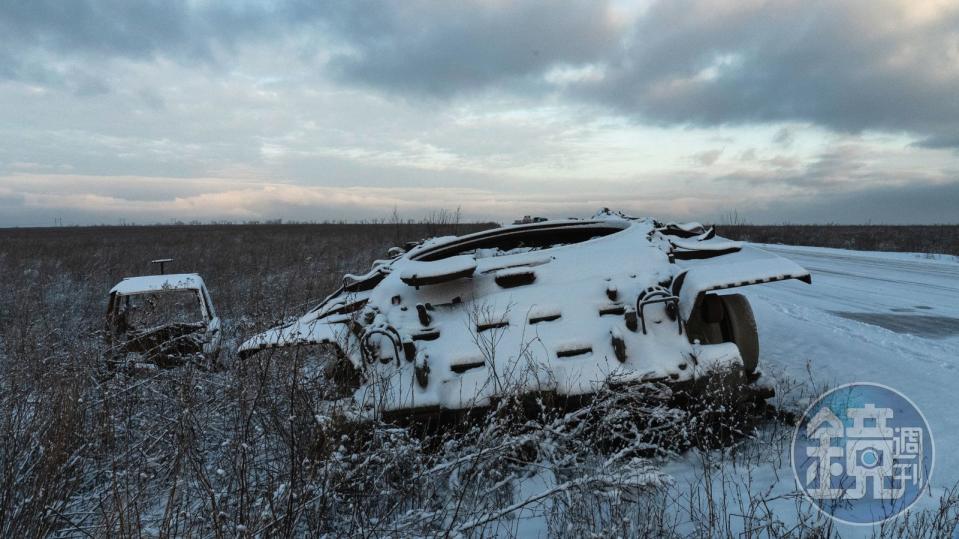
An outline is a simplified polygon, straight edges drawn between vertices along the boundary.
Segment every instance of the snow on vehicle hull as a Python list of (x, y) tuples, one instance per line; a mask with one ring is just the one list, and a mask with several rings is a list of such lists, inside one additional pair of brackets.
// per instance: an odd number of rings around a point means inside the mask
[(606, 383), (659, 380), (676, 383), (691, 382), (716, 369), (744, 367), (737, 343), (690, 337), (688, 325), (708, 291), (784, 279), (809, 280), (809, 272), (788, 260), (720, 238), (698, 224), (670, 225), (605, 211), (588, 220), (547, 221), (506, 227), (465, 236), (430, 239), (387, 261), (378, 261), (366, 276), (348, 276), (346, 285), (299, 320), (252, 337), (239, 348), (243, 356), (263, 349), (308, 344), (331, 345), (361, 373), (362, 382), (353, 395), (358, 404), (371, 411), (438, 409), (456, 410), (487, 406), (500, 395), (545, 392), (574, 396), (594, 393)]
[[(220, 350), (220, 322), (203, 279), (198, 274), (173, 274), (169, 275), (154, 275), (125, 278), (110, 290), (107, 312), (105, 333), (110, 365), (115, 366), (127, 364), (167, 367), (179, 366), (192, 359), (215, 359)], [(190, 299), (187, 311), (194, 316), (194, 321), (187, 322), (164, 319), (146, 327), (132, 327), (128, 318), (131, 312), (131, 299), (170, 294), (185, 292)]]

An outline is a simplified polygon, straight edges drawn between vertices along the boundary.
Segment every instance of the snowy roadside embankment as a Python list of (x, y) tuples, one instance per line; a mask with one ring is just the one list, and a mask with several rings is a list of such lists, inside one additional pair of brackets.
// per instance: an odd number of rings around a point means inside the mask
[[(860, 252), (823, 248), (764, 245), (758, 246), (795, 261), (812, 272), (813, 283), (784, 282), (742, 289), (754, 307), (761, 341), (761, 369), (775, 379), (801, 382), (794, 395), (780, 395), (784, 406), (800, 412), (817, 395), (828, 388), (852, 382), (875, 382), (897, 389), (915, 402), (925, 415), (934, 436), (936, 449), (931, 495), (921, 500), (913, 509), (937, 509), (940, 497), (959, 482), (959, 424), (955, 412), (956, 387), (959, 383), (959, 263), (952, 257), (897, 253)], [(775, 501), (780, 518), (789, 522), (788, 513), (797, 514), (796, 498), (787, 496), (795, 487), (786, 444), (779, 459), (783, 465), (761, 467), (753, 471), (756, 491), (770, 497), (786, 496)], [(843, 537), (870, 536), (879, 529), (837, 524), (837, 529)], [(669, 473), (683, 475), (682, 463), (667, 468)], [(771, 489), (764, 494), (763, 478)]]
[[(705, 452), (693, 450), (666, 462), (662, 470), (674, 479), (664, 508), (678, 535), (700, 537), (704, 523), (724, 532), (784, 536), (822, 525), (844, 537), (911, 536), (918, 528), (933, 537), (937, 533), (916, 524), (915, 517), (936, 518), (942, 498), (952, 496), (959, 479), (959, 423), (953, 410), (959, 378), (959, 261), (955, 257), (906, 253), (861, 252), (824, 248), (772, 245), (756, 245), (801, 264), (814, 274), (811, 286), (793, 280), (736, 290), (748, 296), (756, 316), (761, 342), (761, 370), (778, 388), (774, 403), (784, 411), (800, 414), (818, 395), (833, 387), (854, 382), (874, 382), (897, 389), (915, 402), (927, 418), (937, 446), (930, 493), (913, 507), (909, 521), (902, 516), (883, 525), (857, 526), (828, 521), (798, 491), (789, 456), (792, 426), (773, 421), (756, 433), (754, 439), (729, 450)], [(955, 506), (938, 517), (955, 520)], [(534, 519), (524, 529), (537, 530)]]

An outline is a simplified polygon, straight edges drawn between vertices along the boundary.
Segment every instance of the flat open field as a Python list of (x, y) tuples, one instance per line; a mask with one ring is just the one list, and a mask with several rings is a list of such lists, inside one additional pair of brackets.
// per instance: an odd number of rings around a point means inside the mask
[[(776, 409), (797, 414), (823, 388), (866, 379), (898, 388), (917, 402), (935, 432), (938, 455), (931, 490), (908, 519), (874, 528), (844, 526), (825, 519), (795, 491), (788, 456), (793, 426), (781, 418), (764, 420), (732, 447), (652, 446), (637, 454), (612, 451), (608, 441), (628, 437), (628, 444), (650, 444), (646, 429), (630, 429), (633, 408), (653, 410), (683, 437), (694, 416), (616, 394), (598, 402), (578, 421), (548, 413), (534, 421), (512, 416), (506, 408), (476, 424), (426, 436), (388, 424), (353, 426), (323, 404), (324, 382), (310, 365), (323, 358), (277, 354), (237, 362), (233, 349), (244, 337), (305, 311), (337, 287), (344, 272), (363, 272), (392, 245), (439, 234), (460, 234), (492, 225), (408, 224), (400, 225), (233, 225), (0, 230), (0, 536), (194, 536), (293, 535), (368, 536), (506, 535), (715, 537), (749, 535), (780, 537), (832, 536), (937, 537), (952, 530), (958, 519), (959, 460), (951, 450), (959, 443), (950, 403), (957, 383), (956, 352), (959, 348), (959, 267), (955, 258), (767, 245), (813, 272), (812, 286), (794, 281), (744, 288), (756, 313), (761, 339), (761, 367), (777, 386)], [(169, 272), (201, 272), (225, 323), (225, 369), (214, 372), (188, 367), (130, 376), (104, 369), (102, 329), (108, 289), (125, 276), (152, 272), (149, 259), (175, 257)], [(914, 230), (836, 227), (724, 227), (722, 232), (756, 241), (821, 243), (850, 240), (863, 247), (920, 250)], [(931, 227), (945, 247), (958, 227)]]
[(6, 328), (15, 321), (57, 320), (90, 332), (102, 325), (108, 290), (124, 277), (159, 272), (149, 261), (161, 258), (175, 258), (165, 270), (169, 273), (200, 273), (204, 278), (219, 312), (236, 334), (248, 334), (252, 328), (265, 327), (292, 314), (299, 314), (337, 288), (346, 272), (365, 272), (373, 260), (386, 257), (388, 247), (437, 235), (462, 234), (493, 226), (470, 224), (368, 224), (204, 225), (0, 229), (0, 320)]
[(878, 225), (716, 225), (718, 234), (734, 239), (759, 243), (776, 243), (869, 251), (884, 251), (959, 255), (959, 225), (922, 225), (900, 226)]

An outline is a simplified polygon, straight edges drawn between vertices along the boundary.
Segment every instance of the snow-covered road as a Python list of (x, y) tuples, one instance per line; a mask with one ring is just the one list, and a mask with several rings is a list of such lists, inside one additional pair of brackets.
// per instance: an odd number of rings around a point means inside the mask
[(899, 389), (922, 407), (936, 432), (944, 436), (959, 424), (949, 409), (959, 378), (959, 263), (954, 259), (922, 259), (917, 254), (861, 253), (840, 250), (777, 246), (761, 246), (766, 249), (795, 260), (813, 273), (813, 285), (792, 281), (741, 289), (752, 301), (760, 331), (763, 363), (769, 370), (783, 372), (795, 377), (807, 377), (807, 363), (818, 383), (837, 384), (858, 381), (879, 382)]
[[(919, 406), (932, 428), (936, 452), (930, 492), (913, 509), (937, 509), (940, 497), (959, 482), (959, 420), (955, 409), (959, 402), (959, 258), (952, 256), (932, 256), (898, 253), (882, 253), (774, 245), (757, 245), (761, 248), (792, 259), (812, 272), (812, 285), (793, 280), (729, 290), (747, 295), (754, 309), (761, 340), (760, 367), (780, 392), (773, 403), (800, 414), (811, 401), (827, 390), (850, 382), (875, 382), (899, 390)], [(721, 497), (715, 512), (725, 515), (728, 531), (735, 536), (769, 523), (771, 518), (785, 526), (777, 533), (787, 533), (798, 522), (823, 524), (825, 520), (799, 493), (791, 467), (789, 442), (783, 436), (791, 437), (792, 429), (780, 430), (777, 422), (758, 434), (756, 442), (740, 453), (759, 455), (731, 459), (715, 451), (703, 455), (693, 450), (663, 464), (663, 470), (676, 481), (667, 493), (665, 513), (674, 515), (677, 533), (696, 537), (708, 504), (705, 491)], [(841, 537), (872, 537), (878, 528), (836, 524)], [(544, 524), (535, 517), (520, 524), (521, 536), (543, 536)], [(521, 489), (524, 494), (542, 491), (551, 484), (536, 475)], [(751, 500), (760, 500), (765, 513), (751, 514)], [(707, 480), (704, 469), (712, 469)]]
[[(853, 251), (777, 246), (767, 246), (763, 249), (788, 257), (803, 265), (815, 275), (813, 295), (801, 287), (779, 288), (785, 300), (790, 294), (803, 296), (802, 303), (837, 312), (867, 314), (875, 318), (874, 324), (900, 332), (932, 337), (946, 337), (959, 335), (959, 327), (955, 326), (959, 318), (959, 264), (954, 259), (945, 261), (913, 255), (882, 253), (858, 253)], [(930, 324), (907, 324), (909, 319), (926, 321)], [(913, 331), (900, 331), (902, 324), (913, 327)]]
[[(792, 281), (738, 289), (749, 297), (755, 312), (761, 339), (761, 368), (773, 376), (805, 381), (805, 388), (826, 388), (857, 381), (878, 382), (901, 391), (918, 405), (929, 422), (936, 442), (933, 498), (959, 482), (959, 419), (956, 408), (959, 403), (959, 260), (951, 256), (934, 257), (912, 254), (863, 252), (818, 248), (763, 245), (759, 247), (797, 261), (813, 273), (813, 285)], [(934, 498), (920, 503), (927, 507), (935, 506)], [(852, 530), (844, 530), (843, 536), (859, 534)]]

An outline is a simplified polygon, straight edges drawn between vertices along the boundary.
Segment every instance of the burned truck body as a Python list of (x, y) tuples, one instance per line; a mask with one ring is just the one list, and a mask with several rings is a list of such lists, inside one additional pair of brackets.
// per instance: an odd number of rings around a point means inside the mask
[(254, 336), (240, 347), (241, 356), (284, 346), (325, 345), (334, 348), (338, 361), (350, 364), (361, 380), (352, 392), (355, 404), (372, 413), (470, 409), (487, 406), (504, 395), (551, 393), (570, 397), (593, 394), (612, 379), (619, 383), (658, 381), (674, 384), (688, 383), (717, 370), (735, 371), (747, 382), (758, 378), (758, 336), (749, 303), (742, 295), (717, 295), (718, 290), (788, 279), (811, 280), (808, 272), (793, 262), (749, 246), (720, 238), (700, 224), (666, 224), (604, 210), (589, 220), (546, 221), (505, 227), (459, 237), (441, 237), (391, 251), (392, 258), (375, 262), (368, 274), (346, 276), (342, 288), (297, 320)]
[(195, 274), (169, 274), (125, 278), (110, 290), (107, 313), (106, 334), (108, 360), (111, 366), (142, 367), (150, 366), (163, 367), (179, 366), (189, 361), (207, 367), (216, 359), (220, 345), (220, 320), (217, 316), (211, 298), (201, 277)]

